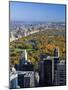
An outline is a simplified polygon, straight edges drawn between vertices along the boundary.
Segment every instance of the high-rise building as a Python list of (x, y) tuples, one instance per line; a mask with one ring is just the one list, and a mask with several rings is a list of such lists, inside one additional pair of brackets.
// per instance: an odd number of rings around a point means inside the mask
[(27, 61), (27, 51), (25, 50), (23, 50), (20, 58), (20, 64), (25, 64)]
[(54, 51), (54, 57), (59, 57), (59, 48), (55, 48)]
[(55, 78), (57, 67), (58, 62), (59, 64), (59, 48), (55, 48), (54, 51), (54, 58), (53, 56), (54, 62), (54, 78), (53, 85), (55, 82)]
[(15, 79), (14, 77), (11, 81), (10, 79), (10, 88), (13, 89), (17, 89), (18, 87), (18, 80), (16, 76)]
[(45, 86), (44, 79), (44, 61), (40, 61), (39, 64), (39, 78), (40, 76), (39, 81), (39, 85), (41, 86)]
[[(20, 73), (18, 75), (18, 83), (21, 88), (28, 88), (26, 87), (30, 88), (28, 87), (34, 87), (35, 86), (35, 82), (34, 79), (35, 81), (34, 76), (34, 65), (27, 60), (27, 54), (26, 49), (22, 54), (21, 56), (20, 63), (18, 66), (18, 70)], [(25, 73), (25, 74), (24, 75), (24, 73)]]
[[(27, 70), (23, 71), (20, 71), (20, 74), (18, 74), (18, 85), (22, 88), (27, 88), (28, 86), (28, 88), (36, 86), (35, 85), (35, 80), (34, 75), (34, 71), (28, 71), (30, 70), (26, 71)], [(24, 73), (25, 73), (25, 74), (24, 75)]]
[(14, 32), (10, 32), (10, 42), (15, 40)]
[(24, 74), (18, 74), (18, 85), (21, 87), (19, 88), (24, 88)]
[(57, 65), (57, 70), (55, 72), (55, 80), (54, 85), (62, 85), (60, 86), (65, 85), (66, 85), (66, 71), (65, 60), (61, 60)]
[(30, 77), (28, 76), (27, 78), (25, 75), (24, 79), (24, 83), (23, 81), (24, 85), (24, 88), (29, 88), (30, 86)]
[(54, 57), (54, 70), (58, 69), (57, 68), (57, 64), (59, 63), (59, 57)]
[(54, 61), (50, 59), (45, 59), (47, 58), (44, 59), (43, 57), (41, 61), (40, 59), (39, 66), (39, 78), (40, 76), (39, 81), (39, 85), (42, 86), (51, 86), (53, 82), (54, 76), (54, 66), (53, 68), (54, 64)]
[(12, 69), (10, 73), (10, 88), (13, 89), (17, 89), (18, 87), (18, 76), (14, 67), (10, 68)]

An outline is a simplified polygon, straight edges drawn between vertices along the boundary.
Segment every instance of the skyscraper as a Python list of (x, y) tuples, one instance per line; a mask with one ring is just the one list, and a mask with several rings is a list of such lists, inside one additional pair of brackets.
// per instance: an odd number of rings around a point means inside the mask
[(14, 67), (11, 68), (10, 77), (10, 87), (11, 89), (15, 89), (18, 88), (18, 76)]
[(54, 60), (48, 59), (44, 58), (46, 59), (42, 58), (42, 60), (40, 60), (39, 65), (39, 77), (40, 75), (39, 81), (39, 85), (42, 86), (51, 86), (53, 82), (53, 78), (54, 74), (53, 76), (54, 72), (53, 68), (54, 70), (53, 66), (53, 62), (52, 61)]
[(59, 48), (55, 48), (54, 51), (54, 80), (53, 84), (55, 84), (55, 80), (56, 76), (55, 77), (57, 69), (57, 65), (59, 62)]
[(57, 64), (57, 70), (55, 72), (55, 80), (54, 84), (57, 85), (66, 85), (66, 69), (65, 62), (66, 61), (62, 60)]
[(55, 48), (54, 51), (54, 57), (59, 57), (59, 48)]
[[(18, 71), (20, 71), (20, 73), (18, 75), (18, 83), (21, 88), (25, 88), (34, 87), (35, 84), (34, 79), (34, 65), (27, 60), (27, 54), (26, 50), (24, 50), (21, 55), (19, 67), (18, 65)], [(24, 73), (25, 73), (25, 74), (24, 75)]]

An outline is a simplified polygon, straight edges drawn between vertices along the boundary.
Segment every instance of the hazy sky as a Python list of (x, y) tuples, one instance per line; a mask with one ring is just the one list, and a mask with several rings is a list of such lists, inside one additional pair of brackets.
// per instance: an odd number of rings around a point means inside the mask
[(56, 21), (54, 22), (59, 21), (65, 21), (65, 5), (53, 4), (46, 4), (36, 3), (32, 3), (18, 2), (10, 2), (10, 20), (13, 21)]

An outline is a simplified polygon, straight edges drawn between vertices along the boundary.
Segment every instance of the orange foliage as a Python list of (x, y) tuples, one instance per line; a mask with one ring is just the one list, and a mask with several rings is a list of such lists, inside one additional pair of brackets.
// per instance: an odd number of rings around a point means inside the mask
[(48, 50), (51, 50), (55, 48), (55, 45), (53, 44), (47, 44), (46, 47)]

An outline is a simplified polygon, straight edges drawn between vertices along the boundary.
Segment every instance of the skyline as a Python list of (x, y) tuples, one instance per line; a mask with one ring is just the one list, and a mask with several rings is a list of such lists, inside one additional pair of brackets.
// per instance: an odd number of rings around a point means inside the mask
[(24, 2), (20, 2), (16, 1), (18, 2), (12, 1), (10, 1), (10, 8), (9, 6), (10, 14), (10, 21), (33, 21), (31, 22), (36, 21), (34, 22), (38, 21), (43, 22), (49, 21), (47, 22), (65, 22), (65, 5), (61, 4), (52, 4), (42, 3), (38, 3)]

